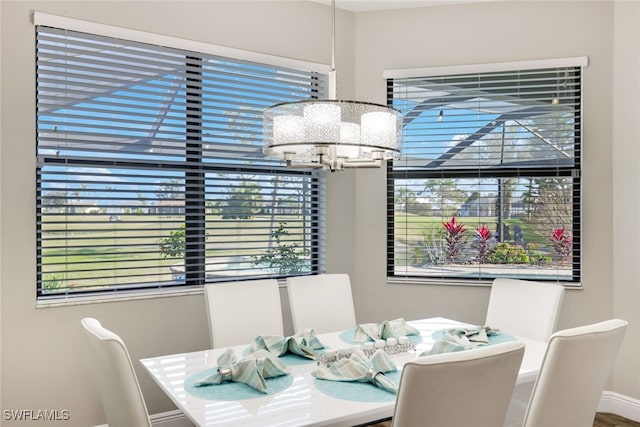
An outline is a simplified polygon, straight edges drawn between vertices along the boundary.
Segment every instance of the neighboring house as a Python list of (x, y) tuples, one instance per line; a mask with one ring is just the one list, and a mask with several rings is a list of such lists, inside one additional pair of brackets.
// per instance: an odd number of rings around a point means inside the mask
[(459, 216), (464, 217), (480, 217), (495, 216), (496, 198), (495, 196), (484, 196), (477, 199), (464, 203), (460, 208), (459, 212)]
[[(496, 196), (484, 196), (465, 203), (460, 207), (459, 214), (460, 217), (485, 217), (496, 216)], [(510, 218), (522, 216), (525, 212), (524, 204), (518, 199), (512, 199), (510, 203)]]

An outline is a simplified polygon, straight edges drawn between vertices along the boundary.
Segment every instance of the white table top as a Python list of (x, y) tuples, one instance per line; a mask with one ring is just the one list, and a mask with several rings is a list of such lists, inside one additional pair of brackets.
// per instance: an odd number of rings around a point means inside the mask
[[(197, 426), (254, 426), (258, 427), (279, 426), (350, 426), (391, 417), (393, 413), (395, 402), (359, 402), (334, 398), (320, 391), (314, 384), (316, 380), (310, 373), (317, 368), (316, 362), (289, 366), (294, 383), (283, 391), (262, 397), (235, 401), (209, 400), (191, 395), (184, 388), (185, 379), (195, 373), (217, 366), (217, 358), (225, 349), (216, 349), (142, 359), (141, 362), (156, 382), (188, 418)], [(390, 356), (400, 370), (406, 362), (416, 358), (418, 354), (431, 348), (434, 342), (431, 334), (437, 330), (469, 325), (438, 317), (408, 322), (421, 331), (422, 342), (417, 345), (416, 351)], [(525, 343), (525, 353), (517, 383), (519, 384), (535, 380), (545, 352), (546, 343), (525, 339), (519, 339)], [(340, 333), (319, 334), (320, 341), (327, 347), (334, 350), (351, 346), (340, 339)], [(239, 357), (249, 344), (233, 348)]]

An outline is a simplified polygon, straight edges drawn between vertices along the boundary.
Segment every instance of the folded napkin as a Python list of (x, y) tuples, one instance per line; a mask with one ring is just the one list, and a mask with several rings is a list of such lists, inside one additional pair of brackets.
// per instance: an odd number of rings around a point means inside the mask
[(446, 333), (445, 334), (442, 339), (435, 342), (431, 350), (423, 352), (418, 357), (429, 355), (451, 352), (462, 351), (480, 346), (478, 343), (473, 343), (465, 336), (459, 336)]
[(319, 379), (337, 381), (346, 381), (369, 382), (376, 386), (393, 393), (397, 393), (397, 385), (383, 374), (386, 372), (397, 371), (396, 366), (382, 349), (377, 350), (369, 361), (361, 349), (355, 349), (349, 358), (345, 358), (339, 359), (329, 367), (320, 366), (316, 371), (312, 372), (313, 376)]
[(297, 334), (289, 337), (277, 336), (259, 336), (255, 338), (249, 349), (250, 353), (262, 350), (265, 350), (277, 356), (281, 356), (287, 353), (291, 353), (311, 359), (314, 359), (318, 356), (316, 350), (324, 349), (324, 346), (317, 337), (313, 329), (306, 329)]
[(467, 350), (476, 347), (488, 345), (489, 341), (488, 337), (492, 335), (496, 335), (500, 333), (498, 329), (493, 329), (487, 326), (476, 326), (478, 327), (460, 328), (455, 328), (446, 330), (442, 338), (434, 343), (434, 345), (430, 351), (421, 353), (419, 356)]
[(401, 336), (412, 335), (419, 335), (421, 331), (407, 324), (403, 318), (393, 320), (385, 321), (379, 324), (375, 323), (359, 324), (356, 329), (353, 341), (356, 342), (365, 342), (371, 340), (385, 339), (392, 337), (397, 338)]
[(498, 329), (493, 329), (488, 326), (474, 326), (476, 327), (462, 328), (455, 328), (447, 330), (446, 333), (460, 337), (464, 336), (471, 342), (479, 343), (484, 344), (489, 344), (489, 336), (501, 334)]
[(218, 357), (218, 369), (214, 373), (194, 382), (194, 386), (199, 387), (220, 384), (225, 381), (232, 381), (244, 383), (263, 393), (268, 393), (268, 388), (265, 379), (288, 374), (288, 368), (284, 363), (267, 351), (262, 350), (255, 352), (236, 362), (236, 357), (232, 349), (228, 349)]

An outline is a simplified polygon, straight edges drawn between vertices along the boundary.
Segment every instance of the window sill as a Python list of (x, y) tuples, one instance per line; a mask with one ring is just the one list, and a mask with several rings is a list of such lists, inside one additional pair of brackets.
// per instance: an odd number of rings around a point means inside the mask
[(193, 286), (177, 289), (157, 289), (123, 292), (111, 294), (107, 294), (75, 296), (68, 296), (54, 297), (41, 299), (36, 301), (36, 308), (47, 308), (79, 305), (137, 300), (194, 295), (198, 295), (204, 292), (202, 286)]
[[(427, 278), (409, 277), (405, 278), (399, 277), (387, 277), (386, 282), (390, 284), (417, 285), (453, 286), (489, 287), (491, 286), (493, 280), (474, 280), (452, 279)], [(582, 289), (582, 283), (564, 282), (545, 282), (548, 283), (556, 283), (564, 286), (566, 290)]]

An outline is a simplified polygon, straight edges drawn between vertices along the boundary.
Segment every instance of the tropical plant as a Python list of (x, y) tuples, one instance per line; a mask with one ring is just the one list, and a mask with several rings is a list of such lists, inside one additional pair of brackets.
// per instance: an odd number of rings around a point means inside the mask
[(572, 237), (571, 233), (566, 230), (565, 227), (560, 228), (553, 229), (550, 239), (553, 245), (553, 247), (562, 262), (565, 262), (569, 257), (571, 253), (572, 249)]
[(455, 261), (458, 257), (460, 253), (463, 243), (463, 235), (466, 231), (464, 227), (464, 224), (456, 222), (456, 218), (452, 217), (451, 221), (447, 222), (442, 222), (446, 232), (445, 238), (447, 249), (447, 254), (449, 261)]
[(442, 260), (444, 251), (443, 238), (444, 230), (432, 227), (422, 228), (421, 232), (423, 244), (423, 251), (426, 258), (428, 258), (428, 262), (436, 264)]
[(411, 251), (412, 253), (410, 260), (412, 264), (417, 265), (421, 265), (425, 263), (425, 255), (423, 246), (419, 245), (420, 246), (414, 246)]
[(286, 243), (285, 238), (290, 234), (286, 229), (286, 222), (280, 222), (278, 228), (273, 231), (272, 236), (275, 241), (274, 247), (268, 249), (266, 253), (260, 256), (254, 256), (254, 266), (265, 266), (277, 269), (279, 274), (285, 274), (296, 273), (305, 271), (306, 262), (305, 257), (309, 256), (309, 250), (305, 248), (301, 250), (300, 244), (296, 242), (292, 243)]
[(163, 257), (183, 257), (185, 249), (185, 227), (183, 223), (179, 229), (171, 231), (169, 237), (159, 240), (158, 242), (160, 246), (161, 253)]
[(474, 239), (478, 249), (478, 262), (482, 264), (486, 262), (491, 250), (490, 244), (490, 240), (492, 236), (492, 233), (487, 226), (483, 224), (476, 229), (476, 233)]

